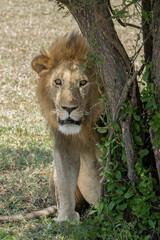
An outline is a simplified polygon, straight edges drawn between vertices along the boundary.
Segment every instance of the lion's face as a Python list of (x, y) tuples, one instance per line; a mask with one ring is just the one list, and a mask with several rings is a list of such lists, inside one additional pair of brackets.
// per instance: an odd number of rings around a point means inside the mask
[(49, 50), (42, 52), (43, 53), (33, 59), (32, 64), (33, 69), (39, 74), (40, 78), (38, 83), (37, 94), (42, 111), (53, 131), (57, 132), (57, 128), (62, 133), (66, 135), (71, 135), (86, 132), (86, 128), (91, 129), (95, 124), (103, 112), (103, 103), (99, 104), (100, 92), (99, 94), (96, 77), (95, 70), (85, 57), (89, 49), (86, 39), (82, 35), (73, 34), (60, 40), (53, 44)]
[(91, 83), (88, 78), (80, 69), (76, 63), (72, 62), (63, 62), (56, 67), (50, 74), (50, 94), (55, 106), (54, 112), (52, 113), (56, 115), (59, 127), (57, 128), (64, 134), (76, 134), (80, 132), (82, 123), (85, 115), (85, 111), (87, 102), (87, 97), (89, 93)]

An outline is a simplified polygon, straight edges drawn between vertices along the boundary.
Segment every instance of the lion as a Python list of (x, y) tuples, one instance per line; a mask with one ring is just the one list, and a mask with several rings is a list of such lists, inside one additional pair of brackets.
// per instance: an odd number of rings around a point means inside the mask
[(67, 220), (72, 222), (79, 220), (79, 215), (76, 210), (81, 208), (85, 201), (91, 204), (98, 204), (98, 197), (100, 194), (99, 158), (101, 154), (96, 144), (101, 141), (101, 136), (96, 129), (100, 121), (100, 117), (104, 112), (104, 107), (102, 101), (100, 101), (101, 96), (97, 82), (95, 69), (86, 55), (90, 50), (86, 40), (81, 34), (74, 32), (55, 41), (47, 51), (43, 50), (41, 54), (32, 60), (32, 68), (38, 73), (39, 77), (37, 92), (38, 100), (43, 114), (51, 130), (51, 132), (55, 140), (53, 168), (51, 174), (49, 184), (50, 191), (53, 199), (56, 203), (58, 207), (58, 215), (56, 221), (61, 222)]
[(67, 220), (70, 221), (77, 221), (78, 215), (74, 208), (80, 207), (84, 200), (91, 204), (97, 204), (100, 193), (100, 181), (99, 170), (100, 166), (98, 160), (101, 155), (95, 143), (100, 142), (101, 136), (96, 130), (100, 117), (104, 113), (104, 108), (103, 104), (100, 100), (101, 96), (97, 85), (95, 69), (91, 65), (86, 55), (89, 51), (89, 47), (86, 40), (81, 34), (73, 33), (62, 38), (53, 43), (49, 50), (43, 52), (38, 56), (33, 59), (32, 64), (33, 69), (39, 74), (39, 80), (37, 90), (37, 95), (42, 112), (50, 128), (55, 140), (53, 169), (50, 178), (50, 190), (54, 201), (56, 201), (58, 206), (58, 216), (56, 220), (59, 222)]

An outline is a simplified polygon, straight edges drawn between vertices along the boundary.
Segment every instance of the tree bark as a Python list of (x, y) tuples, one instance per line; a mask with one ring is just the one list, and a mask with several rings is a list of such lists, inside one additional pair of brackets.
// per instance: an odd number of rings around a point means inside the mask
[[(158, 112), (160, 109), (160, 0), (156, 0), (154, 1), (153, 10), (152, 28), (153, 38), (153, 45), (152, 62), (153, 66), (152, 70), (153, 80), (154, 85), (157, 92), (157, 100)], [(153, 144), (152, 144), (155, 157), (157, 171), (158, 173), (159, 183), (160, 185), (160, 147), (159, 145), (156, 149)], [(158, 134), (155, 132), (154, 132), (152, 127), (150, 127), (150, 135), (151, 139), (159, 140), (158, 138)]]
[(153, 20), (152, 24), (153, 30), (152, 28), (153, 36), (153, 52), (152, 56), (153, 68), (153, 79), (155, 86), (155, 90), (157, 91), (158, 95), (159, 104), (160, 102), (160, 0), (156, 0), (153, 7)]

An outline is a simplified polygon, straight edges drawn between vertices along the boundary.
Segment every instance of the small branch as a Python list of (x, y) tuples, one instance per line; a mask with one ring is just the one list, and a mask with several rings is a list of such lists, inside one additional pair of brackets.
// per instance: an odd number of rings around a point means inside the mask
[(135, 180), (135, 172), (134, 168), (135, 160), (135, 156), (133, 146), (133, 144), (130, 132), (130, 128), (131, 116), (128, 116), (126, 120), (127, 121), (122, 122), (121, 125), (122, 132), (123, 138), (125, 149), (127, 159), (128, 171), (128, 178), (131, 180)]
[[(106, 182), (105, 175), (110, 166), (111, 158), (111, 148), (110, 145), (106, 155), (106, 161), (105, 172), (103, 176), (100, 181), (100, 199), (101, 201), (104, 197), (104, 186)], [(108, 141), (112, 140), (113, 136), (113, 130), (112, 128)]]
[[(125, 23), (120, 19), (118, 19), (116, 18), (119, 24), (124, 27), (128, 27), (127, 26), (138, 29), (141, 29), (141, 27), (130, 23)], [(113, 13), (112, 12), (112, 14), (113, 14)]]
[[(141, 27), (134, 24), (126, 23), (123, 22), (120, 18), (116, 18), (116, 19), (120, 25), (124, 26), (122, 27), (128, 27), (126, 26), (132, 27), (137, 29), (141, 29)], [(129, 7), (136, 2), (134, 2), (134, 1), (126, 5), (123, 9), (118, 12), (122, 12), (121, 13), (123, 12)], [(108, 2), (109, 8), (113, 16), (114, 16), (114, 11), (110, 3), (110, 0), (108, 0)]]
[(160, 186), (160, 147), (159, 145), (156, 149), (155, 147), (152, 140), (154, 139), (157, 140), (157, 132), (156, 134), (153, 130), (153, 128), (154, 127), (150, 126), (149, 130), (152, 146), (152, 148), (154, 153), (156, 165), (157, 170), (158, 174), (159, 184)]
[(133, 1), (127, 4), (126, 5), (123, 9), (120, 10), (120, 12), (126, 12), (124, 11), (132, 5), (135, 4), (135, 1)]
[(60, 1), (56, 1), (56, 3), (58, 7), (58, 11), (62, 10), (63, 9), (64, 10), (65, 9), (64, 4), (59, 2)]
[[(130, 131), (130, 125), (132, 120), (132, 116), (130, 115), (129, 114), (124, 122), (121, 122), (122, 136), (123, 136), (124, 146), (126, 154), (128, 170), (128, 178), (133, 181), (138, 182), (139, 182), (139, 179), (136, 173), (135, 172), (135, 167), (134, 169), (135, 163), (136, 157), (137, 159), (136, 153), (134, 149), (134, 145)], [(133, 107), (137, 105), (136, 90), (136, 83), (135, 81), (133, 82), (132, 95), (130, 105), (130, 107)], [(139, 69), (140, 74), (142, 73), (144, 66), (143, 64), (140, 70)]]
[[(133, 142), (132, 137), (130, 131), (130, 126), (132, 118), (131, 114), (130, 116), (129, 114), (124, 122), (121, 122), (122, 135), (123, 137), (124, 145), (127, 159), (128, 173), (128, 178), (133, 181), (139, 181), (138, 177), (135, 172), (134, 165), (135, 167), (136, 154), (133, 146)], [(136, 106), (137, 102), (136, 95), (136, 84), (137, 83), (133, 82), (133, 87), (131, 100), (130, 105), (131, 107)]]
[(21, 214), (8, 216), (2, 216), (1, 214), (0, 218), (0, 222), (9, 222), (21, 220), (27, 220), (35, 218), (37, 218), (42, 217), (40, 216), (46, 217), (56, 212), (57, 210), (57, 208), (54, 204), (53, 206), (46, 208), (42, 210), (36, 211), (29, 213), (28, 213), (24, 215)]
[(123, 88), (122, 93), (119, 99), (117, 106), (115, 110), (115, 113), (113, 117), (113, 122), (116, 122), (118, 120), (120, 111), (127, 97), (129, 89), (133, 82), (136, 80), (137, 76), (140, 76), (144, 69), (145, 65), (144, 63), (139, 70), (140, 71), (136, 71), (133, 75), (131, 79), (130, 77), (129, 79)]
[[(113, 122), (117, 122), (119, 117), (121, 108), (123, 105), (127, 97), (129, 90), (130, 86), (133, 84), (136, 79), (138, 75), (140, 76), (145, 66), (144, 64), (143, 64), (140, 69), (133, 74), (132, 78), (130, 78), (127, 82), (124, 87), (121, 95), (118, 102), (115, 112), (113, 116)], [(123, 134), (126, 141), (126, 145), (128, 142), (130, 146), (130, 151), (128, 147), (126, 147), (126, 148), (128, 156), (127, 161), (128, 159), (129, 172), (128, 170), (129, 179), (137, 179), (137, 178), (134, 171), (131, 166), (133, 165), (132, 162), (134, 149), (133, 151), (133, 145), (131, 140), (131, 136), (130, 136), (127, 141), (127, 134), (130, 134), (129, 129), (129, 124), (130, 120), (128, 118), (125, 126), (124, 127), (122, 123), (122, 134)], [(105, 171), (103, 176), (101, 179), (100, 184), (101, 188), (100, 195), (100, 200), (102, 200), (104, 196), (104, 191), (105, 179), (105, 175), (110, 166), (111, 158), (111, 147), (109, 147), (109, 148), (106, 155), (106, 162)], [(108, 141), (111, 141), (113, 137), (114, 133), (114, 131), (112, 127)], [(133, 95), (131, 101), (132, 105), (135, 100), (135, 88), (134, 86), (133, 93)]]
[(147, 37), (143, 42), (139, 48), (136, 52), (133, 57), (133, 60), (132, 61), (134, 62), (142, 48), (148, 40), (150, 37), (152, 33), (150, 32)]

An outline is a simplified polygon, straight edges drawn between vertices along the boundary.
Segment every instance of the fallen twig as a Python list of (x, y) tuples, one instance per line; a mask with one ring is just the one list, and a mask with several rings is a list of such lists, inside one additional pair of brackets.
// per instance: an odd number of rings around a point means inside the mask
[(21, 214), (8, 216), (2, 216), (1, 214), (0, 218), (0, 222), (8, 222), (22, 220), (27, 220), (35, 218), (37, 218), (42, 217), (40, 216), (46, 217), (56, 212), (57, 211), (57, 207), (54, 205), (50, 207), (48, 207), (42, 210), (36, 211), (29, 213), (28, 213), (24, 215)]

